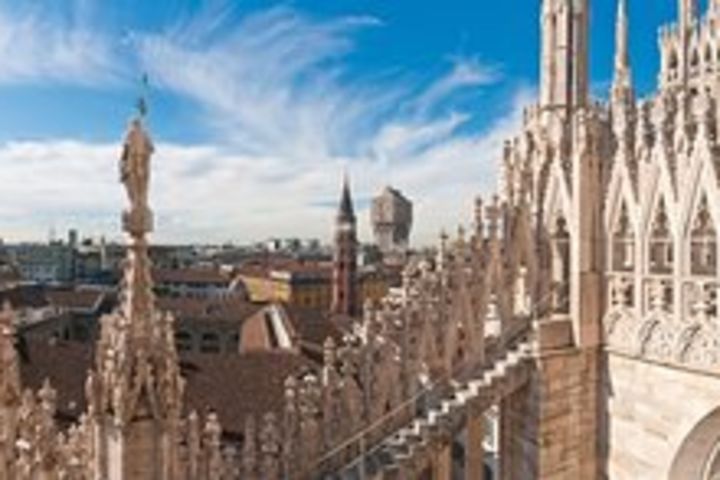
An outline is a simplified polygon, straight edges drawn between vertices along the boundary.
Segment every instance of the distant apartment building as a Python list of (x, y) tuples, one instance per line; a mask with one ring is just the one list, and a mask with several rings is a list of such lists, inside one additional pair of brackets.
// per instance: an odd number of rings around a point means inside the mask
[(19, 285), (12, 288), (0, 291), (0, 306), (7, 304), (11, 306), (15, 313), (16, 324), (19, 328), (23, 328), (41, 323), (55, 316), (59, 313), (53, 304), (48, 300), (43, 287), (36, 285)]
[(266, 241), (260, 246), (262, 250), (275, 254), (282, 253), (298, 258), (316, 258), (330, 255), (329, 247), (324, 247), (318, 239), (284, 238), (271, 238)]
[(99, 329), (99, 320), (102, 315), (111, 311), (116, 297), (111, 291), (101, 289), (47, 288), (43, 287), (40, 293), (42, 300), (48, 305), (50, 313), (43, 320), (24, 325), (21, 331), (25, 334), (37, 338), (51, 338), (76, 342), (85, 343), (95, 340)]
[(177, 349), (181, 353), (238, 353), (240, 349), (240, 338), (242, 327), (247, 318), (253, 315), (260, 310), (263, 306), (254, 305), (240, 298), (177, 297), (158, 297), (158, 308), (163, 311), (171, 313), (176, 318), (175, 331), (175, 340)]
[(23, 243), (6, 246), (7, 261), (15, 267), (24, 281), (39, 283), (67, 283), (83, 280), (93, 281), (108, 269), (107, 254), (105, 242), (95, 243), (89, 239), (80, 240), (77, 230), (70, 229), (66, 240), (52, 240), (46, 243)]
[(383, 255), (389, 259), (403, 259), (409, 245), (409, 238), (413, 220), (412, 209), (412, 203), (397, 189), (387, 186), (381, 193), (372, 200), (371, 213), (371, 223), (376, 242)]
[[(237, 275), (243, 282), (250, 300), (257, 302), (281, 302), (292, 307), (325, 311), (329, 310), (332, 299), (332, 262), (300, 261), (282, 259), (263, 262), (249, 262), (238, 268)], [(379, 301), (399, 280), (398, 272), (377, 266), (370, 266), (359, 269), (357, 281), (358, 305), (362, 305), (366, 300)]]
[(185, 268), (155, 268), (152, 272), (156, 293), (163, 296), (178, 297), (207, 298), (217, 298), (233, 296), (246, 297), (243, 283), (234, 281), (229, 273), (214, 267), (187, 267)]
[(47, 244), (25, 243), (9, 247), (9, 255), (12, 262), (17, 268), (22, 278), (27, 281), (42, 283), (69, 282), (73, 280), (75, 275), (76, 259), (74, 249), (67, 243), (56, 241)]
[(157, 299), (159, 309), (173, 314), (176, 320), (175, 327), (175, 341), (178, 352), (182, 354), (236, 354), (261, 351), (294, 353), (307, 352), (316, 356), (322, 352), (322, 344), (330, 335), (339, 341), (339, 332), (326, 314), (302, 309), (294, 309), (279, 303), (254, 303), (236, 297), (225, 298), (161, 297)]

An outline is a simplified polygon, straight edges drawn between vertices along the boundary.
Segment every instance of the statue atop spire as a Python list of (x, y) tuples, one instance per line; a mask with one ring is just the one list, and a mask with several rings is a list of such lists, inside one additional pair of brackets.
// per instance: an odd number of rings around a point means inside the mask
[[(137, 102), (137, 114), (131, 121), (124, 143), (120, 163), (120, 178), (126, 189), (131, 209), (123, 214), (123, 228), (134, 239), (142, 239), (146, 233), (152, 232), (152, 218), (148, 203), (148, 193), (150, 177), (150, 158), (154, 151), (153, 143), (144, 128), (144, 120), (148, 110), (145, 91), (143, 91)], [(143, 75), (142, 85), (144, 90), (148, 88), (147, 75)]]
[(120, 179), (126, 190), (129, 205), (122, 215), (123, 229), (128, 236), (127, 257), (120, 289), (118, 310), (102, 318), (101, 334), (96, 351), (96, 368), (88, 376), (86, 392), (91, 420), (99, 431), (98, 438), (112, 439), (94, 446), (101, 459), (97, 478), (116, 480), (128, 478), (169, 480), (177, 477), (174, 471), (177, 428), (181, 412), (184, 383), (180, 375), (173, 331), (173, 319), (156, 308), (152, 281), (147, 234), (152, 231), (153, 221), (148, 199), (153, 143), (143, 124), (147, 108), (142, 97), (136, 115), (132, 118), (124, 140), (120, 162)]

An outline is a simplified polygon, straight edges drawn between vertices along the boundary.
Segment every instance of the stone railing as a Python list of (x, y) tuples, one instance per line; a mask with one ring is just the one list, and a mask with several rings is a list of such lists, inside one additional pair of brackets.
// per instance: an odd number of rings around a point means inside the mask
[(700, 370), (717, 372), (720, 368), (720, 319), (718, 315), (718, 291), (720, 284), (716, 278), (690, 277), (680, 279), (664, 276), (646, 276), (636, 281), (642, 287), (642, 297), (640, 306), (629, 305), (622, 300), (625, 296), (622, 292), (627, 288), (636, 288), (635, 278), (614, 275), (609, 278), (609, 306), (604, 322), (606, 348), (612, 351), (656, 362)]
[(390, 479), (393, 471), (413, 460), (414, 455), (439, 438), (454, 435), (461, 429), (470, 407), (486, 410), (527, 381), (530, 369), (528, 361), (532, 357), (533, 349), (528, 319), (519, 319), (507, 326), (502, 337), (489, 340), (483, 363), (468, 364), (454, 372), (451, 378), (447, 377), (437, 379), (395, 409), (328, 453), (319, 463), (318, 472), (325, 472), (327, 478), (344, 478), (344, 474), (364, 472), (374, 478), (379, 475), (387, 475)]
[(366, 457), (366, 463), (370, 466), (377, 466), (383, 473), (383, 478), (390, 478), (398, 472), (416, 471), (424, 451), (431, 449), (433, 443), (446, 441), (456, 435), (466, 424), (471, 412), (484, 412), (528, 381), (531, 367), (529, 361), (532, 357), (533, 347), (529, 340), (521, 343), (491, 364), (474, 378), (466, 382), (455, 383), (452, 389), (442, 397), (429, 404), (423, 415), (418, 417), (388, 438)]

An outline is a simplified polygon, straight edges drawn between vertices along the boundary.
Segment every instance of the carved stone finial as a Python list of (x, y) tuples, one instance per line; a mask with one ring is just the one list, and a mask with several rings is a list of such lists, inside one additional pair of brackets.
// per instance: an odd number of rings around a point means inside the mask
[(257, 467), (258, 461), (257, 457), (256, 436), (256, 430), (254, 417), (250, 414), (245, 421), (243, 440), (243, 452), (242, 456), (243, 470), (243, 478), (253, 479), (257, 478)]
[(203, 432), (203, 445), (207, 466), (208, 478), (222, 478), (223, 466), (222, 460), (221, 443), (222, 428), (220, 425), (217, 415), (214, 411), (210, 411), (207, 415)]
[(463, 244), (465, 241), (465, 227), (461, 224), (459, 224), (457, 230), (457, 237), (458, 243)]
[(482, 238), (484, 231), (484, 219), (483, 200), (481, 196), (477, 196), (475, 200), (475, 228), (476, 236), (479, 240)]
[(332, 337), (328, 336), (323, 344), (324, 362), (325, 368), (333, 369), (337, 360), (336, 353), (336, 346), (335, 342)]
[(259, 434), (260, 447), (262, 454), (262, 462), (263, 478), (279, 478), (280, 466), (279, 462), (280, 446), (280, 434), (277, 425), (276, 416), (270, 412), (263, 417), (263, 425)]
[(498, 194), (493, 196), (492, 204), (486, 208), (486, 215), (488, 219), (488, 232), (491, 237), (495, 237), (498, 235), (500, 227), (500, 219), (502, 214), (502, 210)]
[(10, 304), (6, 301), (0, 314), (0, 405), (12, 405), (18, 402), (21, 390), (18, 359), (15, 344), (15, 327), (14, 322), (15, 316)]

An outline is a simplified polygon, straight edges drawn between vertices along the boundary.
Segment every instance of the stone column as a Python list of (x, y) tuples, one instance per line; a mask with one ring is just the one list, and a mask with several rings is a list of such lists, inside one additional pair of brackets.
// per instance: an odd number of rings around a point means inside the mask
[(434, 465), (433, 466), (433, 480), (452, 480), (452, 440), (449, 436), (448, 438), (443, 438), (439, 443), (436, 448)]
[(514, 407), (512, 400), (512, 395), (501, 400), (499, 407), (500, 412), (499, 421), (499, 457), (498, 462), (499, 474), (499, 478), (503, 480), (509, 480), (513, 479), (512, 467), (515, 461), (515, 446), (513, 442), (517, 427), (514, 420), (515, 416)]
[(499, 478), (503, 480), (524, 480), (530, 478), (548, 478), (537, 473), (537, 448), (536, 440), (538, 436), (536, 424), (537, 408), (535, 401), (535, 394), (528, 384), (511, 393), (507, 394), (500, 404)]
[(484, 420), (483, 412), (469, 410), (468, 414), (467, 427), (467, 435), (465, 447), (465, 480), (485, 480), (484, 473), (484, 459), (485, 455), (484, 446)]

